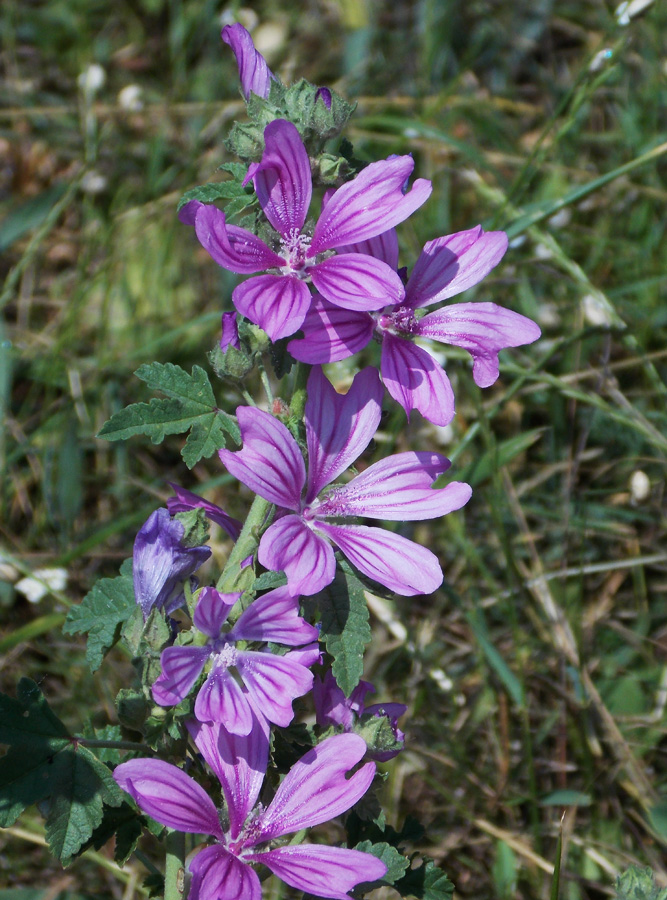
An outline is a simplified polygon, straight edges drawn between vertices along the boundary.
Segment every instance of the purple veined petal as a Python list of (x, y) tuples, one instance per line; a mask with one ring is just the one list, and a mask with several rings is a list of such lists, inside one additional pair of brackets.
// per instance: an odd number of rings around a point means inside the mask
[(187, 900), (242, 900), (262, 900), (261, 884), (255, 871), (248, 865), (233, 855), (220, 844), (204, 847), (189, 863), (188, 867), (193, 877)]
[(219, 779), (227, 806), (230, 825), (230, 836), (233, 841), (237, 839), (249, 814), (256, 804), (267, 769), (269, 748), (269, 724), (261, 717), (252, 712), (252, 727), (247, 736), (231, 734), (222, 723), (202, 723), (192, 719), (187, 722), (187, 727), (198, 749), (211, 769)]
[(224, 212), (212, 205), (202, 204), (195, 214), (195, 229), (198, 240), (217, 264), (226, 269), (237, 274), (252, 274), (267, 269), (286, 265), (286, 261), (275, 253), (259, 238), (246, 229), (227, 224)]
[(239, 72), (242, 93), (247, 101), (251, 92), (265, 99), (269, 96), (271, 81), (275, 79), (264, 58), (255, 48), (250, 33), (241, 24), (226, 25), (222, 30), (222, 40), (230, 46), (235, 55)]
[(338, 189), (328, 201), (316, 225), (309, 252), (310, 257), (325, 250), (360, 242), (383, 233), (406, 219), (428, 199), (432, 189), (430, 181), (417, 179), (410, 190), (404, 195), (403, 188), (414, 167), (414, 160), (409, 156), (401, 156), (372, 163), (361, 171), (355, 178)]
[(467, 350), (473, 356), (473, 378), (479, 387), (488, 387), (496, 381), (499, 373), (498, 352), (502, 349), (531, 343), (539, 338), (541, 334), (539, 326), (529, 318), (490, 302), (452, 304), (429, 314), (418, 322), (418, 333), (438, 341), (458, 346)]
[(411, 341), (385, 332), (383, 336), (381, 363), (381, 370), (384, 385), (389, 393), (404, 409), (409, 419), (411, 410), (416, 409), (427, 419), (437, 425), (445, 425), (452, 421), (455, 411), (455, 403), (453, 391), (447, 375), (428, 352)]
[(460, 508), (469, 500), (472, 492), (469, 485), (459, 482), (453, 482), (444, 487), (435, 489), (432, 485), (436, 478), (450, 468), (450, 461), (440, 454), (427, 451), (416, 452), (408, 451), (387, 457), (370, 466), (344, 486), (335, 488), (315, 510), (318, 518), (323, 517), (349, 515), (400, 521), (420, 520), (440, 517)]
[(252, 709), (244, 692), (229, 671), (219, 666), (214, 666), (200, 690), (196, 698), (194, 710), (196, 718), (201, 722), (224, 722), (225, 728), (234, 734), (241, 735), (248, 735), (253, 725)]
[(233, 606), (241, 598), (241, 592), (222, 594), (212, 587), (204, 587), (198, 597), (193, 619), (193, 623), (198, 630), (212, 639), (217, 639), (220, 635), (221, 630)]
[(187, 833), (204, 834), (222, 838), (222, 833), (215, 805), (201, 786), (176, 766), (157, 759), (134, 759), (121, 764), (113, 771), (113, 776), (121, 788), (131, 795), (142, 810), (157, 821), (170, 828)]
[(235, 452), (223, 449), (219, 451), (220, 459), (233, 476), (268, 501), (288, 509), (296, 510), (300, 508), (301, 493), (306, 477), (304, 461), (297, 443), (284, 424), (267, 412), (252, 407), (237, 407), (237, 416), (243, 442), (242, 450)]
[(154, 701), (163, 707), (177, 705), (187, 696), (199, 677), (210, 654), (210, 649), (206, 647), (174, 646), (165, 648), (162, 652), (161, 657), (162, 672), (153, 685), (152, 690)]
[(381, 878), (387, 873), (387, 867), (383, 862), (370, 854), (356, 850), (322, 845), (302, 844), (295, 846), (284, 846), (248, 857), (249, 861), (262, 863), (287, 884), (308, 894), (333, 900), (350, 900), (349, 893), (358, 883), (371, 882)]
[(443, 580), (443, 574), (437, 558), (431, 551), (404, 537), (380, 528), (364, 526), (338, 525), (318, 521), (317, 528), (337, 545), (348, 559), (364, 574), (402, 596), (413, 596), (419, 594), (430, 594), (440, 586)]
[(469, 230), (441, 237), (426, 243), (406, 285), (406, 305), (413, 308), (422, 307), (450, 298), (479, 283), (499, 262), (506, 251), (508, 243), (506, 234), (502, 231), (485, 233), (480, 225)]
[(230, 345), (236, 349), (240, 349), (240, 342), (237, 321), (237, 313), (233, 312), (227, 312), (222, 314), (221, 321), (221, 336), (219, 344), (220, 350), (224, 353)]
[(256, 709), (272, 723), (284, 727), (290, 724), (294, 715), (292, 707), (293, 700), (307, 693), (312, 688), (313, 676), (309, 670), (295, 662), (268, 652), (240, 651), (236, 664)]
[(167, 505), (170, 515), (198, 508), (204, 509), (208, 519), (223, 528), (234, 541), (238, 538), (243, 524), (238, 520), (226, 514), (223, 509), (175, 483), (167, 482), (177, 496), (167, 500)]
[(380, 423), (383, 391), (377, 371), (372, 368), (367, 368), (356, 374), (349, 390), (345, 395), (338, 394), (319, 367), (314, 367), (310, 374), (307, 387), (308, 396), (305, 408), (305, 426), (309, 461), (306, 503), (311, 503), (325, 486), (332, 482), (350, 466), (368, 446)]
[(380, 260), (360, 253), (347, 253), (340, 255), (334, 255), (311, 267), (309, 271), (314, 287), (329, 302), (346, 309), (361, 311), (378, 310), (386, 306), (400, 303), (404, 295), (404, 287), (397, 273)]
[(288, 345), (288, 352), (298, 360), (312, 364), (322, 364), (341, 360), (347, 358), (365, 347), (372, 338), (375, 322), (369, 313), (343, 309), (333, 305), (316, 294), (301, 328), (305, 336), (300, 339), (293, 339)]
[(296, 126), (289, 121), (278, 119), (268, 124), (264, 131), (265, 149), (260, 163), (253, 168), (252, 178), (259, 203), (272, 226), (285, 238), (298, 236), (307, 216), (312, 194), (312, 179), (309, 158)]
[(353, 727), (356, 716), (360, 716), (363, 711), (364, 698), (368, 692), (375, 692), (374, 688), (370, 683), (363, 680), (357, 685), (348, 699), (340, 688), (339, 688), (331, 671), (329, 669), (322, 680), (315, 678), (313, 686), (313, 700), (315, 708), (317, 724), (321, 727), (339, 726), (349, 732)]
[(299, 615), (298, 598), (291, 595), (287, 587), (283, 585), (255, 599), (239, 618), (229, 635), (231, 639), (282, 643), (289, 646), (297, 646), (318, 639), (319, 633), (317, 628), (309, 624)]
[(314, 594), (330, 583), (335, 576), (335, 560), (332, 549), (324, 539), (312, 531), (299, 516), (288, 515), (273, 523), (262, 536), (259, 547), (258, 558), (261, 564), (272, 571), (285, 571), (288, 579), (288, 589), (293, 596)]
[(197, 211), (205, 205), (201, 201), (195, 200), (191, 200), (182, 206), (178, 212), (178, 218), (181, 223), (194, 227)]
[(317, 642), (302, 648), (290, 650), (283, 658), (294, 661), (307, 668), (310, 668), (317, 664), (321, 665), (323, 660), (321, 648)]
[(394, 271), (398, 271), (399, 251), (398, 238), (396, 229), (392, 228), (380, 234), (354, 244), (338, 247), (338, 253), (349, 253), (349, 252), (366, 254), (384, 262)]
[(270, 805), (259, 818), (255, 844), (310, 827), (329, 820), (348, 810), (366, 792), (372, 781), (375, 773), (375, 763), (366, 763), (348, 779), (346, 775), (366, 754), (366, 744), (357, 734), (341, 734), (327, 738), (308, 752), (294, 764), (281, 783)]
[(312, 296), (306, 283), (294, 276), (267, 274), (254, 277), (238, 285), (232, 293), (232, 300), (238, 311), (268, 334), (272, 341), (288, 336), (299, 330), (311, 303)]

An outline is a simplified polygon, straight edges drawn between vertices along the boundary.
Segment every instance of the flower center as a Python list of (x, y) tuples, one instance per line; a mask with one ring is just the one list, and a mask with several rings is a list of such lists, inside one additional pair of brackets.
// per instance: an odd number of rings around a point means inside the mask
[(417, 319), (413, 310), (404, 306), (398, 308), (392, 312), (381, 312), (376, 315), (376, 331), (380, 333), (389, 333), (401, 336), (410, 336), (416, 333), (417, 329)]
[(224, 671), (235, 664), (239, 653), (233, 643), (229, 642), (226, 638), (222, 638), (213, 642), (213, 651), (212, 655), (213, 665), (213, 669), (220, 671)]
[(308, 249), (310, 245), (310, 237), (301, 233), (296, 229), (291, 229), (287, 236), (281, 239), (280, 250), (280, 255), (287, 259), (287, 266), (282, 270), (287, 274), (295, 275), (304, 281), (308, 276), (308, 269), (312, 263), (308, 261), (306, 257)]

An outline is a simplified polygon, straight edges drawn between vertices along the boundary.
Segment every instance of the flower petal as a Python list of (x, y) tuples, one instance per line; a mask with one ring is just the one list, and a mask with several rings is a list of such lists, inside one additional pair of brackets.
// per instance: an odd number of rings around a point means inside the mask
[(312, 193), (312, 179), (309, 158), (296, 126), (289, 121), (278, 119), (269, 123), (264, 130), (265, 149), (260, 163), (252, 169), (252, 178), (259, 202), (270, 223), (284, 238), (297, 236), (301, 230), (307, 215)]
[(401, 156), (372, 163), (365, 168), (351, 181), (338, 188), (328, 201), (316, 225), (309, 252), (311, 256), (328, 249), (359, 242), (383, 233), (404, 220), (426, 201), (431, 192), (431, 183), (423, 179), (416, 180), (410, 190), (404, 195), (403, 188), (414, 167), (414, 162), (411, 156)]
[(393, 271), (397, 271), (399, 258), (399, 249), (397, 232), (395, 228), (392, 228), (379, 235), (357, 243), (338, 248), (338, 254), (351, 252), (358, 253), (363, 253), (385, 262)]
[(243, 95), (247, 101), (251, 92), (263, 98), (268, 98), (271, 82), (275, 77), (269, 68), (264, 58), (255, 48), (250, 34), (245, 27), (238, 24), (226, 25), (222, 30), (222, 40), (230, 46), (236, 58)]
[(293, 276), (285, 275), (265, 274), (250, 279), (236, 287), (232, 294), (232, 300), (239, 312), (266, 332), (273, 341), (290, 335), (299, 330), (311, 303), (312, 296), (305, 282)]
[(261, 900), (262, 896), (261, 884), (255, 871), (244, 862), (231, 854), (220, 843), (204, 848), (189, 862), (188, 867), (193, 877), (187, 900)]
[(240, 521), (229, 516), (219, 506), (172, 482), (167, 482), (177, 496), (168, 498), (167, 505), (170, 515), (198, 508), (204, 509), (207, 518), (222, 527), (233, 540), (237, 539), (243, 526)]
[(202, 787), (180, 769), (159, 759), (134, 759), (121, 764), (113, 771), (113, 776), (120, 787), (132, 796), (142, 810), (161, 824), (182, 832), (211, 835), (222, 839), (222, 833), (215, 806)]
[(360, 571), (389, 589), (403, 596), (412, 596), (418, 594), (430, 594), (440, 586), (443, 576), (437, 557), (429, 550), (402, 536), (379, 528), (363, 526), (335, 525), (318, 521), (318, 529), (331, 539)]
[(313, 285), (320, 294), (330, 302), (345, 309), (358, 310), (378, 310), (386, 306), (400, 303), (404, 295), (404, 287), (397, 273), (380, 260), (360, 253), (346, 253), (329, 257), (313, 266), (309, 270)]
[(252, 407), (237, 407), (237, 416), (243, 442), (242, 450), (235, 452), (224, 449), (219, 451), (220, 458), (231, 474), (257, 494), (270, 502), (288, 509), (296, 510), (300, 509), (300, 499), (306, 476), (303, 458), (297, 442), (283, 424), (267, 412)]
[(331, 725), (341, 727), (346, 731), (351, 731), (357, 717), (362, 715), (365, 697), (368, 692), (375, 693), (375, 688), (369, 682), (361, 680), (348, 698), (337, 684), (332, 672), (328, 670), (322, 679), (315, 678), (313, 686), (313, 701), (315, 709), (317, 724), (321, 727), (325, 728)]
[(351, 849), (320, 845), (302, 844), (295, 846), (285, 846), (261, 853), (257, 853), (248, 858), (253, 862), (263, 863), (277, 876), (290, 886), (315, 896), (337, 900), (350, 900), (349, 893), (358, 883), (374, 881), (383, 877), (387, 871), (386, 865), (371, 854)]
[(232, 841), (238, 837), (249, 814), (257, 801), (267, 769), (269, 746), (269, 726), (265, 719), (253, 712), (251, 732), (243, 736), (232, 734), (220, 723), (202, 723), (192, 719), (187, 722), (187, 727), (199, 751), (220, 782), (227, 806), (230, 823), (230, 834)]
[(308, 752), (294, 764), (281, 783), (272, 801), (257, 822), (258, 832), (255, 843), (259, 843), (328, 821), (349, 809), (366, 792), (375, 774), (375, 763), (366, 763), (348, 779), (346, 775), (366, 754), (366, 745), (362, 738), (352, 733), (329, 737)]
[(412, 409), (417, 409), (425, 418), (437, 425), (446, 425), (454, 418), (455, 402), (452, 388), (446, 373), (426, 350), (403, 338), (386, 333), (383, 337), (381, 364), (383, 382), (389, 393), (404, 409), (409, 418)]
[(406, 286), (406, 304), (412, 308), (423, 307), (450, 298), (479, 283), (498, 263), (506, 251), (508, 242), (506, 234), (502, 231), (485, 233), (480, 225), (469, 230), (441, 237), (429, 242), (425, 245)]
[(191, 646), (168, 647), (163, 650), (161, 656), (161, 664), (162, 672), (153, 684), (152, 691), (155, 702), (162, 706), (170, 706), (177, 705), (187, 696), (199, 677), (210, 654), (210, 649), (206, 647), (197, 647)]
[(285, 571), (288, 579), (288, 589), (293, 596), (314, 594), (332, 581), (335, 573), (335, 561), (332, 549), (324, 539), (312, 531), (299, 516), (288, 515), (273, 523), (262, 536), (257, 557), (262, 565), (273, 571)]
[(287, 262), (275, 253), (259, 238), (246, 229), (227, 224), (224, 212), (212, 205), (202, 204), (195, 214), (195, 231), (200, 242), (218, 265), (237, 274), (250, 274), (270, 268), (284, 266)]
[(219, 666), (214, 666), (196, 698), (194, 710), (196, 718), (201, 722), (217, 722), (224, 723), (225, 728), (233, 734), (246, 735), (251, 731), (253, 724), (252, 709), (244, 692), (235, 680), (229, 671)]
[(294, 715), (292, 707), (293, 700), (305, 694), (312, 688), (313, 676), (308, 669), (292, 660), (267, 652), (241, 651), (238, 656), (236, 666), (253, 701), (256, 709), (265, 716), (267, 720), (282, 727), (289, 725)]
[(317, 509), (317, 516), (333, 516), (350, 515), (401, 521), (418, 520), (443, 516), (463, 506), (470, 498), (472, 491), (469, 485), (459, 482), (454, 482), (444, 487), (435, 489), (431, 486), (436, 478), (450, 468), (451, 462), (440, 454), (427, 451), (416, 452), (408, 451), (387, 457), (370, 466), (344, 486), (334, 489)]
[(227, 618), (231, 609), (241, 596), (241, 592), (225, 594), (219, 593), (214, 587), (205, 587), (200, 592), (194, 613), (193, 620), (195, 627), (210, 638), (215, 639), (220, 636), (221, 629)]
[(299, 614), (298, 599), (291, 594), (285, 585), (270, 591), (254, 600), (237, 621), (229, 635), (231, 639), (282, 643), (289, 646), (296, 646), (318, 639), (319, 633), (316, 627), (308, 624)]
[(453, 304), (428, 315), (418, 322), (418, 333), (436, 340), (464, 348), (473, 356), (473, 378), (480, 387), (488, 387), (495, 382), (499, 374), (498, 353), (501, 349), (529, 344), (538, 339), (541, 333), (539, 326), (529, 318), (490, 302)]
[(342, 360), (364, 348), (372, 338), (375, 320), (368, 313), (344, 309), (333, 305), (316, 294), (301, 327), (305, 337), (291, 340), (287, 349), (294, 358), (303, 362), (314, 364), (322, 364)]
[(345, 395), (338, 394), (323, 373), (320, 367), (314, 367), (310, 374), (307, 387), (308, 396), (305, 408), (305, 424), (309, 464), (306, 502), (311, 503), (325, 486), (333, 481), (355, 461), (371, 441), (380, 423), (383, 390), (376, 369), (367, 368), (356, 374), (349, 390)]

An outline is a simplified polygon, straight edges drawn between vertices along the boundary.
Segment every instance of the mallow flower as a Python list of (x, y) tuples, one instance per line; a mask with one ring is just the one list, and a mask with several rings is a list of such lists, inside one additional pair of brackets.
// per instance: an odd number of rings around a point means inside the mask
[(262, 98), (268, 98), (270, 90), (271, 81), (276, 79), (264, 58), (255, 48), (250, 34), (245, 27), (238, 24), (226, 25), (222, 30), (222, 40), (230, 46), (235, 55), (239, 72), (242, 92), (247, 101), (250, 97), (252, 92)]
[(305, 421), (309, 465), (307, 475), (301, 449), (284, 424), (265, 411), (241, 406), (236, 410), (244, 447), (238, 452), (219, 450), (220, 458), (230, 472), (254, 492), (279, 507), (279, 517), (262, 535), (258, 550), (259, 562), (270, 570), (285, 570), (291, 594), (314, 594), (334, 580), (336, 566), (332, 543), (363, 573), (397, 593), (407, 595), (433, 592), (444, 579), (437, 559), (431, 551), (402, 536), (379, 528), (328, 521), (353, 516), (403, 521), (440, 517), (463, 506), (471, 496), (469, 484), (454, 482), (438, 490), (431, 487), (436, 478), (450, 467), (450, 461), (440, 454), (429, 452), (406, 452), (392, 455), (368, 467), (346, 484), (329, 487), (353, 463), (369, 443), (379, 425), (383, 390), (376, 370), (369, 368), (357, 374), (346, 396), (338, 394), (326, 378), (318, 366), (309, 374)]
[[(295, 647), (318, 639), (318, 630), (298, 615), (298, 599), (291, 596), (284, 586), (263, 595), (250, 604), (231, 629), (225, 631), (224, 626), (230, 611), (240, 597), (240, 593), (223, 594), (208, 586), (199, 594), (193, 617), (193, 625), (207, 639), (204, 645), (195, 643), (164, 648), (161, 655), (162, 672), (153, 685), (153, 698), (161, 706), (176, 705), (187, 696), (210, 660), (211, 667), (195, 701), (194, 713), (199, 721), (223, 722), (226, 729), (235, 734), (247, 735), (252, 727), (253, 712), (276, 725), (287, 726), (293, 719), (292, 701), (310, 691), (314, 678), (308, 667), (318, 660), (320, 651), (316, 644), (297, 653), (280, 656), (266, 650), (238, 648), (237, 642), (273, 642)], [(238, 673), (241, 684), (233, 676)]]
[(257, 803), (268, 764), (268, 728), (256, 719), (249, 735), (240, 737), (226, 732), (219, 724), (189, 723), (189, 731), (206, 762), (220, 780), (225, 807), (220, 811), (202, 787), (179, 768), (159, 759), (134, 759), (118, 765), (113, 774), (119, 786), (133, 797), (141, 810), (163, 825), (181, 832), (209, 835), (213, 842), (202, 848), (187, 865), (193, 877), (187, 900), (261, 900), (262, 890), (254, 865), (263, 865), (291, 887), (316, 896), (336, 900), (350, 900), (348, 894), (357, 884), (381, 879), (387, 872), (385, 864), (370, 854), (352, 849), (306, 843), (290, 844), (279, 840), (285, 836), (327, 821), (348, 810), (368, 790), (375, 772), (375, 763), (366, 763), (348, 778), (349, 771), (360, 762), (366, 751), (364, 740), (353, 734), (335, 735), (323, 741), (294, 764), (281, 783), (268, 807)]
[(136, 602), (140, 605), (145, 619), (154, 608), (170, 613), (179, 607), (185, 600), (183, 585), (212, 553), (208, 546), (190, 547), (183, 546), (184, 526), (178, 519), (172, 518), (167, 509), (159, 508), (152, 513), (136, 535), (133, 551), (133, 581)]
[(278, 118), (267, 125), (264, 132), (265, 148), (261, 161), (250, 165), (246, 180), (252, 180), (261, 208), (276, 234), (271, 246), (247, 229), (227, 223), (224, 212), (214, 206), (192, 200), (180, 212), (181, 221), (194, 225), (199, 241), (218, 265), (234, 273), (254, 275), (234, 289), (232, 299), (237, 311), (264, 330), (273, 341), (298, 331), (311, 304), (310, 284), (334, 306), (355, 311), (378, 310), (403, 300), (404, 290), (399, 274), (383, 261), (367, 253), (338, 249), (375, 237), (403, 221), (425, 202), (431, 192), (431, 182), (418, 178), (407, 192), (404, 187), (415, 166), (411, 156), (399, 156), (369, 164), (355, 178), (331, 193), (312, 231), (304, 227), (312, 196), (312, 181), (309, 157), (295, 124)]
[[(499, 373), (498, 354), (501, 349), (528, 344), (540, 338), (540, 330), (536, 323), (524, 316), (490, 302), (457, 303), (444, 306), (426, 315), (420, 315), (418, 310), (449, 299), (477, 284), (497, 265), (508, 247), (505, 232), (485, 232), (478, 227), (438, 238), (426, 244), (406, 284), (404, 299), (377, 311), (351, 310), (333, 306), (325, 296), (316, 297), (301, 327), (305, 335), (288, 343), (288, 351), (299, 361), (322, 364), (347, 358), (360, 350), (374, 338), (382, 343), (381, 366), (382, 379), (389, 393), (409, 414), (414, 408), (435, 425), (447, 425), (454, 417), (454, 395), (447, 375), (430, 354), (413, 342), (418, 337), (465, 348), (473, 357), (473, 378), (480, 387), (488, 387), (496, 381)], [(394, 269), (398, 267), (398, 246), (395, 230), (347, 249), (372, 254)]]

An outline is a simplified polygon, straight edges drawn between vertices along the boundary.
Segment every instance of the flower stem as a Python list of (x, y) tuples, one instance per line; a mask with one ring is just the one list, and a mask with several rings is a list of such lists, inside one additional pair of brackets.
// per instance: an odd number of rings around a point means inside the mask
[(256, 495), (241, 532), (229, 557), (216, 586), (218, 591), (226, 593), (243, 590), (251, 585), (246, 583), (246, 570), (252, 578), (252, 568), (242, 569), (240, 563), (256, 551), (259, 541), (259, 530), (269, 514), (272, 504), (260, 496)]
[(294, 388), (290, 404), (290, 410), (292, 418), (299, 420), (303, 419), (307, 397), (307, 385), (308, 377), (312, 366), (308, 364), (297, 362), (294, 383)]
[(169, 831), (166, 840), (166, 856), (164, 900), (183, 900), (185, 887), (185, 871), (184, 867), (185, 851), (185, 836), (182, 832)]

